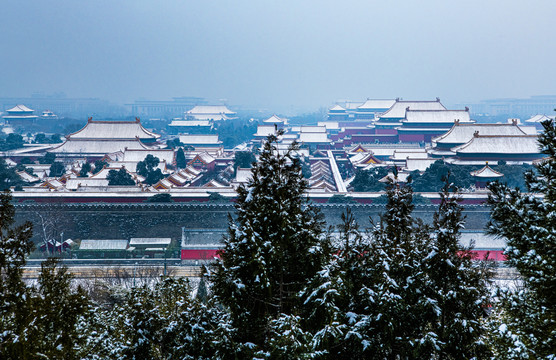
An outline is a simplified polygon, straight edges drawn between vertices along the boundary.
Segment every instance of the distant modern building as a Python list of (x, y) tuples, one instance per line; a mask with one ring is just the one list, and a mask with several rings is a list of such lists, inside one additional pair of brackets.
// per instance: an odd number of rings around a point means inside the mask
[(204, 105), (208, 102), (204, 98), (198, 97), (173, 97), (172, 100), (135, 100), (133, 104), (125, 104), (131, 107), (131, 111), (132, 115), (150, 118), (168, 118), (181, 117), (186, 112), (198, 105)]
[(528, 118), (536, 114), (553, 114), (556, 106), (556, 95), (542, 95), (540, 96), (533, 96), (529, 98), (507, 98), (483, 100), (478, 103), (473, 104), (469, 104), (472, 114), (477, 115), (501, 116), (500, 115), (515, 117)]

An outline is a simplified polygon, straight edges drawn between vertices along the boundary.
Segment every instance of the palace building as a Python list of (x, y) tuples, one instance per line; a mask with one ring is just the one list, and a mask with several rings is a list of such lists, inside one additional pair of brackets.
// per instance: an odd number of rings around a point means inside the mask
[(63, 157), (102, 157), (107, 154), (127, 150), (150, 150), (161, 136), (144, 128), (137, 117), (135, 121), (94, 121), (90, 117), (86, 126), (80, 130), (67, 136), (64, 143), (47, 151)]

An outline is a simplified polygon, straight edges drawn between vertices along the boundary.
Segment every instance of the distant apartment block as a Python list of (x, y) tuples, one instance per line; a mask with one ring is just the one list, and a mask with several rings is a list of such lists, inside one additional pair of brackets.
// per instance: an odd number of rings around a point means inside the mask
[(131, 107), (131, 115), (149, 118), (165, 118), (170, 119), (176, 117), (183, 117), (184, 113), (192, 109), (198, 105), (204, 105), (208, 103), (204, 98), (198, 97), (173, 97), (172, 100), (135, 100), (133, 104), (125, 104)]
[(501, 115), (513, 117), (527, 118), (538, 114), (553, 115), (556, 107), (556, 95), (543, 95), (541, 96), (533, 96), (527, 99), (511, 98), (492, 99), (484, 100), (474, 104), (469, 105), (471, 113), (474, 115), (484, 115), (497, 116)]

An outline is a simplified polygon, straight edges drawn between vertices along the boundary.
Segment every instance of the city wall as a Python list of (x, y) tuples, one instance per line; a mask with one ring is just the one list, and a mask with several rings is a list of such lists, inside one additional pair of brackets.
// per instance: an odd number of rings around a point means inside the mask
[[(132, 237), (170, 237), (176, 240), (181, 239), (182, 227), (189, 229), (226, 229), (229, 214), (233, 215), (234, 209), (233, 204), (215, 204), (211, 203), (129, 204), (94, 203), (78, 204), (56, 203), (16, 203), (16, 223), (20, 224), (28, 220), (34, 224), (34, 242), (40, 242), (45, 233), (54, 233), (61, 237), (62, 230), (64, 239), (128, 239)], [(490, 217), (489, 207), (479, 205), (470, 205), (465, 207), (466, 229), (479, 231), (483, 230)], [(358, 205), (349, 205), (362, 230), (370, 226), (369, 216), (376, 222), (385, 210), (384, 205)], [(341, 221), (341, 216), (347, 205), (343, 204), (323, 204), (317, 205), (322, 211), (328, 225), (338, 225)], [(431, 223), (433, 214), (436, 209), (436, 205), (416, 205), (414, 216), (422, 219), (427, 223)]]

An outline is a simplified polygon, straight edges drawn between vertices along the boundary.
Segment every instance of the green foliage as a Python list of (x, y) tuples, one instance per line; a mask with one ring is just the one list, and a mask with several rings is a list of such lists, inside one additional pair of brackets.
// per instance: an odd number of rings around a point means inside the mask
[[(439, 160), (434, 163), (421, 175), (417, 170), (411, 174), (412, 180), (412, 185), (415, 191), (420, 192), (438, 192), (443, 186), (443, 178), (449, 173), (453, 174), (452, 179), (454, 185), (461, 189), (469, 188), (475, 184), (476, 180), (470, 173), (484, 167), (482, 166), (477, 166), (455, 165), (444, 163), (443, 160)], [(499, 181), (507, 184), (512, 187), (518, 187), (524, 191), (526, 187), (523, 177), (524, 173), (532, 167), (526, 164), (522, 165), (507, 165), (502, 160), (502, 164), (497, 166), (492, 166), (493, 169), (505, 175)]]
[(97, 173), (103, 169), (104, 167), (108, 165), (109, 164), (105, 161), (101, 160), (96, 160), (94, 164), (94, 169), (93, 173)]
[(65, 167), (63, 163), (56, 161), (52, 163), (49, 172), (49, 176), (52, 177), (58, 177), (62, 176), (65, 172)]
[(174, 149), (178, 147), (182, 147), (184, 144), (180, 142), (179, 138), (173, 138), (175, 139), (171, 139), (166, 142), (167, 148), (169, 148)]
[(144, 287), (132, 289), (126, 296), (123, 303), (117, 305), (113, 311), (113, 315), (108, 312), (104, 313), (110, 320), (110, 327), (113, 333), (109, 346), (114, 348), (110, 354), (109, 358), (144, 359), (214, 359), (233, 358), (233, 351), (229, 343), (230, 331), (228, 327), (227, 315), (214, 306), (206, 305), (190, 298), (191, 288), (188, 281), (182, 278), (165, 278), (151, 289)]
[(208, 300), (208, 292), (205, 279), (205, 276), (201, 276), (201, 278), (199, 282), (197, 290), (196, 299), (200, 302), (206, 304)]
[(306, 179), (310, 179), (312, 175), (311, 166), (310, 161), (309, 163), (308, 159), (302, 159), (301, 161), (302, 171), (303, 177)]
[(532, 196), (528, 194), (522, 194), (519, 190), (500, 183), (491, 183), (488, 188), (491, 192), (488, 202), (492, 209), (491, 220), (487, 229), (489, 233), (507, 239), (507, 247), (505, 252), (509, 265), (515, 267), (521, 275), (521, 286), (515, 290), (503, 291), (499, 294), (500, 302), (497, 307), (496, 321), (493, 334), (496, 352), (502, 357), (509, 359), (533, 358), (538, 359), (556, 358), (556, 296), (556, 237), (556, 127), (553, 121), (543, 123), (544, 131), (539, 137), (540, 150), (549, 157), (536, 166), (536, 172), (532, 170), (525, 173), (525, 181), (528, 191), (540, 194), (542, 196)]
[(486, 332), (481, 322), (482, 308), (487, 292), (486, 282), (488, 275), (472, 262), (468, 250), (459, 246), (458, 240), (463, 221), (457, 199), (446, 190), (441, 195), (443, 200), (434, 218), (434, 225), (430, 227), (413, 218), (413, 193), (411, 187), (392, 182), (387, 185), (387, 203), (385, 212), (370, 234), (362, 234), (349, 209), (342, 217), (343, 222), (338, 228), (340, 236), (330, 261), (316, 276), (305, 291), (306, 302), (313, 307), (307, 323), (317, 327), (312, 332), (313, 352), (323, 354), (326, 359), (451, 359), (488, 358), (488, 352), (481, 340)]
[(86, 312), (88, 302), (81, 288), (71, 290), (71, 278), (66, 269), (57, 267), (57, 261), (50, 259), (43, 263), (37, 284), (27, 285), (22, 278), (26, 258), (32, 250), (32, 228), (29, 222), (15, 228), (11, 227), (15, 213), (10, 194), (6, 192), (0, 196), (0, 275), (0, 345), (0, 359), (36, 359), (40, 358), (59, 359), (79, 359), (78, 352), (81, 337), (76, 327), (80, 319)]
[(215, 192), (210, 192), (209, 194), (208, 201), (211, 202), (228, 202), (229, 200), (229, 199), (219, 193)]
[(169, 203), (174, 202), (174, 201), (169, 193), (160, 193), (162, 194), (157, 194), (147, 199), (147, 202), (158, 203)]
[(223, 146), (227, 148), (231, 148), (242, 143), (250, 141), (257, 130), (257, 123), (248, 120), (236, 119), (237, 120), (221, 121), (217, 123), (212, 131), (219, 135), (219, 139), (223, 142)]
[(42, 164), (52, 164), (54, 163), (56, 159), (56, 155), (53, 153), (47, 153), (41, 158), (39, 158), (39, 163)]
[(236, 171), (238, 167), (241, 168), (251, 168), (254, 162), (255, 163), (256, 162), (256, 158), (253, 152), (249, 151), (238, 151), (234, 153), (234, 172)]
[(217, 300), (229, 311), (237, 336), (234, 340), (240, 344), (253, 343), (252, 348), (241, 354), (243, 358), (253, 356), (258, 350), (267, 351), (272, 321), (287, 315), (299, 314), (303, 319), (303, 313), (307, 311), (299, 294), (307, 282), (320, 270), (326, 252), (328, 240), (323, 233), (323, 224), (320, 213), (309, 204), (305, 194), (308, 185), (302, 176), (300, 162), (291, 155), (297, 148), (295, 143), (285, 155), (280, 155), (276, 148), (277, 136), (271, 134), (265, 142), (258, 161), (252, 171), (252, 177), (247, 186), (238, 188), (237, 205), (237, 220), (230, 219), (228, 234), (225, 239), (221, 257), (211, 268), (212, 289)]
[(5, 137), (0, 137), (0, 151), (7, 151), (20, 148), (23, 147), (24, 141), (23, 143), (23, 138), (22, 136), (18, 134), (13, 133), (11, 134), (10, 134)]
[(498, 181), (505, 184), (509, 187), (514, 188), (518, 188), (522, 191), (527, 191), (527, 185), (525, 181), (525, 174), (526, 172), (536, 169), (532, 166), (527, 164), (519, 165), (506, 165), (505, 163), (501, 164), (491, 167), (495, 170), (505, 175), (498, 180)]
[(27, 184), (19, 176), (15, 171), (16, 169), (9, 167), (8, 166), (4, 158), (0, 158), (0, 191), (8, 190), (11, 186), (19, 186)]
[(388, 175), (388, 168), (384, 167), (375, 167), (369, 170), (357, 170), (354, 179), (351, 184), (355, 192), (376, 192), (385, 190), (385, 185), (378, 181)]
[(179, 169), (183, 169), (187, 167), (187, 163), (184, 152), (183, 148), (180, 147), (177, 151), (176, 156), (176, 165)]
[(126, 186), (135, 185), (135, 182), (129, 173), (123, 168), (119, 169), (121, 170), (110, 170), (106, 178), (109, 182), (108, 185), (115, 186)]
[(443, 179), (450, 173), (452, 174), (452, 178), (455, 186), (461, 189), (468, 188), (475, 184), (476, 180), (470, 175), (471, 172), (480, 168), (479, 166), (473, 166), (453, 165), (445, 163), (444, 161), (440, 159), (430, 165), (428, 169), (422, 174), (417, 171), (411, 173), (413, 189), (418, 192), (438, 192), (443, 188), (444, 184)]
[(157, 167), (159, 163), (159, 159), (150, 154), (145, 157), (145, 159), (137, 164), (137, 173), (145, 178), (144, 183), (149, 185), (153, 185), (165, 177), (164, 176), (161, 171)]
[(88, 174), (91, 172), (92, 168), (91, 164), (87, 162), (85, 162), (82, 166), (82, 167), (79, 173), (79, 177), (88, 177)]
[(39, 133), (35, 135), (35, 138), (34, 143), (41, 144), (54, 144), (61, 143), (62, 141), (60, 135), (61, 134), (54, 134), (49, 137), (48, 137), (43, 133)]
[(68, 135), (76, 132), (83, 128), (83, 126), (82, 124), (74, 123), (70, 123), (64, 127), (62, 133), (66, 135)]

